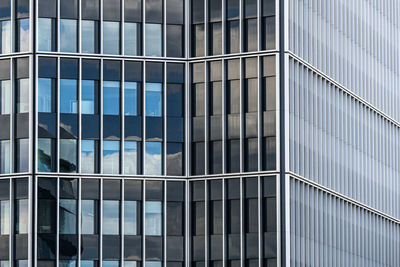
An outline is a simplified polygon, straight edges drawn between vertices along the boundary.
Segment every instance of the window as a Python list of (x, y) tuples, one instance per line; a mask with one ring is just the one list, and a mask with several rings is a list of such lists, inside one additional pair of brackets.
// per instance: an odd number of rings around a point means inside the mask
[(50, 18), (39, 18), (38, 21), (38, 50), (43, 51), (54, 51), (55, 49), (55, 29), (54, 20)]
[(28, 199), (20, 199), (16, 200), (16, 210), (15, 212), (16, 216), (16, 220), (15, 225), (16, 229), (15, 230), (16, 234), (27, 234), (28, 232), (28, 228), (29, 220), (28, 215), (29, 217), (29, 204)]
[(82, 208), (81, 215), (81, 234), (89, 234), (87, 235), (93, 234), (97, 234), (97, 202), (94, 200), (82, 200), (81, 203), (81, 210)]
[(16, 171), (19, 172), (27, 172), (29, 169), (29, 139), (17, 139), (16, 142)]
[(0, 200), (0, 235), (6, 235), (10, 234), (10, 201), (8, 200)]
[(119, 204), (120, 204), (118, 200), (104, 200), (103, 203), (103, 234), (106, 235), (119, 235), (119, 211), (120, 209)]
[(162, 143), (160, 142), (146, 142), (145, 153), (145, 174), (150, 175), (161, 175), (162, 173)]
[(10, 114), (11, 110), (11, 81), (9, 80), (2, 80), (4, 81), (0, 81), (0, 97), (1, 95), (0, 104), (0, 114), (2, 115), (6, 114)]
[(209, 48), (209, 54), (212, 55), (217, 55), (222, 53), (222, 23), (220, 22), (216, 22), (214, 23), (210, 23), (210, 34), (209, 38), (210, 43)]
[(162, 84), (160, 83), (146, 83), (146, 116), (159, 117), (163, 116), (162, 115)]
[(103, 84), (103, 113), (107, 115), (119, 115), (120, 89), (120, 83), (116, 81), (104, 81)]
[(137, 207), (138, 203), (135, 201), (125, 201), (124, 204), (124, 231), (125, 235), (137, 235), (137, 226), (138, 228), (137, 221), (137, 211), (138, 213)]
[(99, 19), (100, 12), (99, 11), (100, 1), (98, 0), (83, 0), (81, 1), (82, 13), (82, 18), (85, 19), (91, 19), (95, 20)]
[(17, 45), (16, 43), (17, 48), (16, 48), (18, 52), (22, 52), (29, 51), (30, 45), (29, 30), (30, 32), (29, 18), (24, 18), (26, 19), (21, 19), (17, 20), (18, 33), (17, 36)]
[(54, 100), (53, 102), (54, 96), (53, 83), (52, 79), (46, 78), (39, 78), (38, 81), (38, 112), (54, 112)]
[(1, 44), (0, 42), (1, 48), (1, 52), (2, 54), (6, 54), (11, 53), (11, 24), (10, 20), (0, 21), (0, 30)]
[(30, 79), (27, 78), (23, 79), (18, 79), (17, 82), (16, 102), (16, 112), (19, 113), (24, 113), (29, 112), (29, 80)]
[(251, 51), (256, 51), (257, 49), (257, 19), (246, 19), (244, 25), (245, 29), (245, 50), (246, 52)]
[(73, 139), (60, 139), (60, 163), (59, 161), (60, 168), (60, 172), (66, 172), (68, 173), (73, 172), (77, 172), (77, 140)]
[(38, 141), (38, 156), (37, 154), (38, 160), (38, 171), (41, 172), (50, 172), (53, 170), (54, 162), (54, 142), (52, 139), (46, 138), (39, 138)]
[(106, 54), (119, 54), (120, 52), (120, 27), (119, 22), (104, 21), (103, 24), (103, 53)]
[(60, 19), (60, 51), (63, 52), (76, 52), (77, 50), (77, 22), (76, 20), (68, 19)]
[(1, 140), (0, 143), (0, 173), (10, 173), (10, 140)]
[(239, 39), (240, 34), (239, 29), (239, 20), (235, 20), (233, 21), (228, 21), (227, 24), (227, 53), (238, 53), (240, 48), (240, 42), (239, 44), (240, 37)]
[(155, 236), (161, 236), (162, 234), (162, 202), (158, 201), (146, 201), (145, 212), (145, 228), (146, 232), (145, 233), (146, 235)]
[(167, 25), (167, 56), (170, 57), (183, 57), (183, 44), (184, 46), (183, 37), (183, 27), (180, 25)]
[(125, 38), (124, 43), (124, 54), (127, 55), (138, 55), (140, 54), (139, 50), (140, 44), (140, 24), (136, 23), (131, 23), (125, 22), (124, 27), (125, 35), (124, 33)]
[(119, 159), (120, 158), (119, 153), (120, 149), (120, 145), (119, 141), (108, 141), (108, 140), (103, 142), (103, 173), (119, 174)]
[(125, 107), (124, 113), (125, 115), (136, 116), (138, 115), (138, 98), (137, 100), (138, 94), (138, 83), (134, 82), (125, 82), (124, 86), (125, 94), (124, 98), (125, 96), (124, 104), (125, 102), (124, 109)]
[(98, 161), (97, 152), (97, 145), (96, 147), (97, 142), (94, 140), (82, 140), (81, 143), (81, 162), (85, 163), (81, 165), (81, 172), (84, 173), (96, 173), (97, 171), (97, 159)]
[(76, 234), (77, 214), (77, 201), (74, 199), (60, 199), (59, 202), (59, 233), (62, 234)]
[(124, 149), (124, 173), (127, 174), (137, 174), (137, 169), (138, 161), (137, 156), (138, 158), (138, 143), (135, 141), (125, 141), (124, 144), (125, 148)]
[(97, 112), (98, 107), (97, 103), (98, 93), (98, 82), (93, 80), (82, 80), (81, 95), (82, 100), (81, 106), (81, 110), (82, 114), (96, 114)]
[(81, 39), (82, 45), (82, 53), (97, 53), (98, 51), (98, 22), (90, 20), (82, 20), (81, 23), (82, 31), (81, 35), (82, 41)]
[(77, 113), (78, 108), (77, 95), (77, 81), (72, 79), (60, 79), (60, 112), (63, 113)]
[(160, 24), (147, 24), (145, 25), (146, 33), (146, 56), (152, 56), (161, 57), (162, 55), (162, 25)]
[(197, 25), (193, 25), (193, 29), (192, 30), (193, 34), (192, 41), (192, 56), (197, 57), (204, 56), (204, 46), (205, 44), (204, 39), (205, 35), (204, 30), (204, 24), (199, 24)]

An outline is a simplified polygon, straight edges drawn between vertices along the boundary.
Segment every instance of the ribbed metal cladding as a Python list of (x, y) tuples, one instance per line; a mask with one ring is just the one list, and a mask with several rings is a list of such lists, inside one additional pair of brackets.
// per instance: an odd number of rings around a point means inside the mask
[(395, 119), (400, 120), (400, 109), (398, 104), (400, 97), (398, 86), (400, 81), (398, 60), (400, 55), (398, 46), (400, 38), (399, 19), (400, 5), (399, 1), (393, 0), (382, 1), (378, 0), (356, 0), (352, 1), (340, 0), (325, 1), (321, 0), (289, 0), (288, 9), (289, 47), (290, 51), (311, 64), (336, 81)]
[(400, 231), (398, 224), (324, 191), (296, 179), (291, 178), (290, 183), (290, 232), (291, 236), (290, 249), (290, 266), (363, 266), (367, 267), (388, 266), (400, 266), (399, 250), (400, 244)]

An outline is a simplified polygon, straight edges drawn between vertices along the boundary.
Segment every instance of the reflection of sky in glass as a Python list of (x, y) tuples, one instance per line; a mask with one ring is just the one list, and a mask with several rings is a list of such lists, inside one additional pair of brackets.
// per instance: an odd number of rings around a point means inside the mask
[(2, 80), (4, 81), (0, 81), (0, 93), (1, 97), (0, 102), (0, 114), (10, 114), (11, 110), (11, 81), (9, 80)]
[(39, 18), (38, 21), (38, 50), (43, 51), (51, 51), (52, 49), (52, 19), (48, 18)]
[(107, 115), (119, 115), (119, 107), (120, 87), (120, 83), (116, 81), (104, 81), (103, 84), (103, 113)]
[(103, 23), (103, 53), (106, 54), (119, 54), (119, 42), (120, 44), (119, 38), (120, 40), (119, 31), (119, 22), (115, 22), (105, 21)]
[(93, 140), (82, 140), (81, 143), (81, 162), (85, 163), (81, 165), (81, 172), (86, 173), (94, 173), (95, 159), (95, 150), (94, 152), (95, 141)]
[(77, 22), (76, 20), (66, 19), (61, 19), (60, 22), (60, 51), (63, 52), (76, 52), (77, 50)]
[(87, 20), (83, 20), (81, 21), (82, 33), (82, 48), (81, 48), (83, 53), (94, 53), (95, 51), (95, 22), (93, 21)]
[[(124, 267), (137, 267), (137, 262), (135, 261), (124, 261)], [(146, 262), (146, 267), (147, 265), (147, 260)]]
[(162, 56), (162, 28), (161, 24), (147, 24), (145, 25), (146, 33), (146, 55), (149, 56)]
[(1, 53), (3, 54), (7, 53), (11, 53), (11, 23), (8, 19), (7, 21), (2, 21), (1, 24)]
[(60, 199), (59, 202), (59, 230), (60, 234), (75, 234), (76, 232), (76, 223), (77, 205), (77, 201), (73, 199)]
[(29, 112), (29, 78), (26, 78), (22, 79), (18, 79), (17, 82), (17, 91), (18, 89), (17, 96), (17, 101), (16, 105), (17, 113), (22, 113)]
[(135, 141), (125, 141), (124, 144), (125, 148), (124, 149), (124, 173), (129, 174), (136, 174), (137, 172), (137, 142)]
[(146, 116), (161, 117), (162, 115), (162, 84), (160, 83), (146, 83)]
[(162, 163), (161, 159), (162, 143), (160, 142), (146, 142), (145, 167), (145, 174), (150, 175), (161, 175), (162, 173)]
[(106, 173), (111, 173), (118, 174), (119, 172), (119, 141), (106, 141), (106, 139), (103, 143), (103, 172)]
[(17, 142), (17, 152), (16, 150), (17, 156), (17, 171), (20, 172), (25, 172), (29, 170), (29, 139), (18, 139)]
[(137, 116), (137, 83), (135, 82), (125, 82), (124, 86), (125, 88), (125, 99), (124, 103), (125, 115)]
[(108, 235), (118, 235), (119, 233), (119, 201), (115, 200), (104, 200), (103, 203), (103, 234)]
[(95, 230), (94, 226), (95, 224), (95, 212), (94, 205), (95, 201), (93, 200), (82, 200), (81, 203), (81, 233), (84, 234), (95, 234)]
[(27, 234), (28, 232), (28, 215), (29, 217), (28, 210), (28, 199), (19, 199), (18, 201), (17, 199), (16, 216), (17, 214), (16, 223), (16, 233), (19, 234)]
[(105, 267), (119, 267), (119, 261), (102, 261), (102, 266)]
[(94, 267), (95, 265), (94, 266), (94, 261), (88, 260), (81, 260), (81, 267)]
[(18, 43), (19, 51), (20, 52), (29, 51), (29, 18), (25, 18), (27, 19), (19, 19), (18, 22), (19, 34), (18, 39), (19, 45)]
[(59, 260), (59, 267), (76, 267), (76, 261), (74, 260)]
[(60, 79), (60, 112), (63, 113), (77, 113), (77, 81), (72, 79)]
[(82, 114), (94, 114), (94, 109), (95, 103), (94, 105), (95, 97), (95, 81), (93, 80), (82, 80), (81, 95), (82, 101), (81, 106), (81, 110)]
[(160, 267), (162, 266), (161, 261), (146, 261), (146, 267)]
[(137, 202), (135, 201), (125, 201), (124, 204), (124, 233), (127, 235), (136, 235), (137, 233)]
[(38, 81), (38, 112), (52, 112), (52, 96), (51, 79), (47, 78), (39, 78)]
[(9, 222), (10, 216), (10, 204), (9, 200), (1, 200), (0, 203), (0, 235), (8, 235), (10, 232), (10, 226)]
[(127, 55), (137, 55), (137, 23), (127, 23), (127, 21), (124, 25), (125, 36), (124, 49), (124, 53)]
[(161, 236), (162, 234), (162, 206), (161, 202), (157, 201), (146, 201), (145, 205), (145, 228), (146, 232), (144, 233), (147, 235), (157, 236)]
[(10, 140), (3, 140), (1, 141), (0, 142), (0, 157), (1, 161), (0, 164), (0, 173), (9, 173), (10, 171)]

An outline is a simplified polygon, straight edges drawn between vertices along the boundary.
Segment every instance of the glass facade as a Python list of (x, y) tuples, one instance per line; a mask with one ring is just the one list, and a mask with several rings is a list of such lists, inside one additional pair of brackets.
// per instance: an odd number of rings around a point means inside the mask
[(399, 128), (396, 84), (400, 81), (398, 67), (398, 5), (395, 0), (389, 0), (383, 4), (364, 0), (347, 1), (208, 0), (0, 0), (0, 267), (186, 267), (365, 266), (399, 267), (400, 248), (398, 145)]

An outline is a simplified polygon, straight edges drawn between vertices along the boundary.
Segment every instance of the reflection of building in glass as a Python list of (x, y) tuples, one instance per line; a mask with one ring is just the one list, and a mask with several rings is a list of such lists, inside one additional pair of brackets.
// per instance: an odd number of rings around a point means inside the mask
[(355, 266), (400, 266), (400, 224), (398, 168), (399, 100), (398, 42), (400, 33), (396, 15), (400, 9), (394, 0), (380, 4), (369, 1), (217, 0), (0, 0), (0, 267), (190, 267)]

